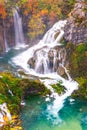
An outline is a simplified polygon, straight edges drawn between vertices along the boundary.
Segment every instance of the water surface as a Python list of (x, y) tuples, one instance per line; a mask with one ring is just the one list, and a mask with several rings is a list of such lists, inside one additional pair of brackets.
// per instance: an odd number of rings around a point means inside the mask
[(26, 100), (26, 106), (22, 109), (21, 114), (22, 123), (24, 130), (87, 130), (87, 101), (73, 100), (69, 99), (71, 98), (66, 99), (65, 104), (64, 102), (64, 107), (60, 110), (58, 114), (58, 118), (54, 118), (53, 116), (49, 114), (49, 112), (47, 108), (50, 105), (52, 105), (53, 101), (47, 102), (46, 103), (45, 98), (37, 97), (36, 97)]

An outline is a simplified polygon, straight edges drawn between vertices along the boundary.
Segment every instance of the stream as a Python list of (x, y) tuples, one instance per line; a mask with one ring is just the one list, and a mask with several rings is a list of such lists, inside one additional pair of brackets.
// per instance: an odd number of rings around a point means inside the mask
[[(0, 71), (7, 70), (5, 71), (10, 70), (15, 72), (16, 74), (17, 70), (18, 70), (22, 68), (23, 70), (26, 74), (30, 74), (36, 76), (38, 76), (41, 82), (51, 91), (51, 96), (47, 95), (46, 97), (29, 97), (29, 99), (25, 100), (26, 105), (25, 106), (22, 110), (20, 114), (20, 118), (22, 119), (22, 125), (24, 129), (25, 130), (87, 130), (87, 105), (86, 101), (82, 101), (71, 99), (70, 97), (73, 91), (78, 89), (78, 83), (72, 79), (65, 66), (66, 60), (66, 52), (64, 48), (62, 48), (62, 46), (60, 42), (63, 37), (64, 32), (63, 30), (65, 25), (67, 21), (66, 20), (64, 21), (60, 21), (53, 25), (51, 29), (47, 31), (42, 40), (37, 44), (27, 49), (23, 48), (19, 49), (20, 50), (11, 49), (7, 54), (0, 58)], [(54, 90), (51, 85), (54, 84), (58, 83), (60, 80), (65, 88), (65, 92), (60, 95), (57, 94)], [(60, 61), (57, 67), (62, 67), (64, 70), (67, 78), (65, 78), (59, 75), (55, 66), (57, 65), (56, 61)], [(50, 61), (49, 54), (50, 50), (53, 55), (52, 60), (53, 61)], [(31, 58), (34, 62), (34, 65), (29, 65)], [(58, 50), (56, 51), (55, 47), (56, 48), (57, 46)], [(56, 33), (59, 35), (55, 37)]]

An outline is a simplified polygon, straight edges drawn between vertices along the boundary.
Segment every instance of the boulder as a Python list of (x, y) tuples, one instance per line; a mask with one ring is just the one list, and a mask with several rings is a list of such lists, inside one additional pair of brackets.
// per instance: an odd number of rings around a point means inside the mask
[(30, 68), (33, 68), (34, 70), (35, 66), (35, 58), (33, 57), (30, 59), (29, 59), (27, 63), (29, 64)]
[(63, 76), (65, 73), (65, 71), (63, 67), (61, 66), (59, 66), (57, 70), (58, 74), (61, 76)]

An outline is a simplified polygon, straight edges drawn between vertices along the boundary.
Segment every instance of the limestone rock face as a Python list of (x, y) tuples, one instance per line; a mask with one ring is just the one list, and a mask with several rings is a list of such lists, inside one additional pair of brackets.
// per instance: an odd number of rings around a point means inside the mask
[(30, 68), (35, 68), (35, 58), (31, 58), (28, 62), (28, 63), (30, 66)]
[(9, 47), (13, 47), (15, 44), (15, 40), (14, 27), (14, 22), (13, 17), (9, 17), (11, 18), (7, 17), (5, 20), (5, 26), (6, 36), (7, 42)]
[(0, 23), (0, 54), (5, 50), (4, 41), (3, 28), (2, 23)]
[(86, 2), (83, 0), (79, 0), (79, 1), (77, 0), (76, 4), (75, 4), (74, 8), (69, 15), (69, 18), (66, 20), (68, 21), (65, 27), (65, 31), (64, 29), (65, 32), (64, 37), (67, 42), (71, 42), (75, 44), (83, 43), (86, 42), (87, 38), (87, 2)]
[(0, 19), (0, 53), (1, 55), (4, 51), (5, 52), (6, 49), (5, 44), (5, 38), (7, 42), (9, 47), (13, 47), (15, 42), (14, 43), (15, 39), (14, 41), (15, 38), (14, 33), (14, 22), (12, 17), (9, 18), (8, 16), (6, 19)]
[[(29, 59), (27, 63), (28, 63), (29, 67), (33, 69), (38, 73), (42, 73), (41, 74), (45, 73), (56, 72), (60, 75), (62, 76), (66, 76), (67, 78), (66, 73), (64, 68), (65, 66), (67, 70), (69, 68), (69, 64), (67, 59), (66, 58), (66, 49), (64, 47), (60, 47), (58, 46), (53, 48), (52, 48), (46, 52), (45, 50), (43, 51), (44, 48), (42, 48), (38, 50), (34, 53), (33, 57)], [(38, 55), (38, 54), (42, 54), (43, 55)]]

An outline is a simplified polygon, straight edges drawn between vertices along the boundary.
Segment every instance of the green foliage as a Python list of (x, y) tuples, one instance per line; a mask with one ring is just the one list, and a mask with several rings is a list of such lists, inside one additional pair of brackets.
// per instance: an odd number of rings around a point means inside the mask
[(57, 84), (53, 84), (52, 86), (55, 91), (60, 95), (60, 94), (64, 93), (65, 89), (64, 86), (63, 86), (61, 81), (60, 82), (59, 80)]
[[(8, 105), (10, 111), (12, 112), (13, 111), (15, 110), (13, 108), (12, 111), (11, 110), (9, 106), (10, 103), (11, 105), (14, 104), (19, 106), (21, 99), (22, 94), (22, 90), (19, 86), (19, 89), (17, 84), (19, 79), (14, 77), (12, 74), (8, 73), (2, 73), (0, 74), (2, 77), (0, 79), (0, 103), (6, 102)], [(20, 110), (19, 109), (17, 106), (16, 111), (16, 112)], [(13, 95), (10, 95), (12, 94), (8, 91), (10, 90), (11, 91)]]
[(78, 53), (82, 54), (87, 51), (87, 43), (83, 44), (79, 44), (81, 45), (77, 46), (76, 51), (77, 49)]
[(61, 43), (64, 47), (65, 45), (66, 47), (67, 43), (64, 38)]
[(68, 58), (70, 65), (70, 73), (75, 80), (79, 83), (79, 89), (75, 91), (74, 92), (72, 95), (74, 98), (87, 99), (87, 43), (83, 43), (85, 44), (80, 44), (76, 46), (77, 45), (71, 44), (67, 44), (66, 48), (68, 52)]
[(83, 77), (87, 77), (87, 43), (83, 43), (85, 44), (81, 44), (77, 46), (76, 46), (72, 44), (67, 45), (67, 47), (66, 47), (69, 53), (68, 55), (70, 56), (69, 59), (70, 67), (70, 71), (73, 77), (78, 77), (82, 76)]
[(38, 80), (33, 80), (24, 79), (20, 80), (18, 84), (21, 86), (24, 93), (22, 94), (26, 97), (28, 96), (26, 95), (30, 96), (34, 95), (32, 96), (37, 95), (41, 95), (42, 96), (43, 95), (50, 94), (50, 90), (45, 87), (44, 84), (40, 83), (40, 81)]
[(0, 93), (0, 104), (5, 103), (3, 102), (7, 102), (7, 97), (3, 94)]
[[(29, 95), (33, 95), (31, 96), (37, 95), (41, 95), (41, 96), (43, 95), (50, 94), (50, 90), (47, 89), (43, 84), (38, 81), (40, 80), (35, 80), (23, 79), (17, 78), (10, 73), (7, 72), (3, 73), (5, 72), (1, 73), (0, 74), (0, 104), (4, 103), (5, 101), (8, 105), (8, 107), (11, 113), (13, 114), (18, 113), (20, 109), (20, 104), (22, 98), (23, 100), (23, 98), (28, 96)], [(9, 91), (9, 89), (12, 93), (12, 95)]]
[(36, 16), (34, 15), (29, 22), (29, 26), (28, 24), (29, 30), (30, 30), (28, 34), (31, 40), (38, 37), (39, 36), (43, 34), (46, 28), (45, 23), (44, 25), (42, 19), (38, 16)]
[[(31, 41), (35, 41), (38, 37), (38, 39), (42, 38), (42, 37), (46, 30), (46, 28), (48, 29), (58, 20), (62, 18), (64, 18), (68, 16), (66, 15), (70, 12), (71, 8), (74, 4), (74, 0), (69, 0), (71, 1), (67, 0), (66, 1), (60, 0), (4, 0), (4, 3), (6, 11), (6, 15), (2, 15), (5, 17), (7, 17), (7, 19), (11, 18), (13, 15), (13, 9), (17, 7), (21, 8), (20, 9), (20, 11), (23, 17), (23, 20), (27, 19), (25, 23), (24, 21), (24, 26), (26, 26), (26, 32), (28, 38), (29, 36), (30, 40)], [(1, 13), (1, 14), (5, 14), (5, 13)], [(9, 21), (11, 21), (10, 19)], [(3, 0), (2, 1), (3, 3)]]
[[(9, 109), (12, 116), (15, 116), (19, 114), (20, 110), (21, 106), (20, 108), (21, 99), (27, 98), (29, 95), (29, 97), (33, 96), (31, 97), (35, 96), (35, 98), (38, 96), (42, 96), (48, 94), (50, 94), (50, 90), (47, 89), (43, 84), (38, 81), (40, 80), (35, 80), (23, 79), (17, 78), (10, 73), (7, 72), (3, 73), (5, 72), (1, 73), (0, 74), (0, 104), (4, 103), (5, 102), (7, 103), (8, 109)], [(8, 125), (4, 126), (3, 130), (4, 129), (5, 130), (9, 129), (8, 130), (11, 128), (15, 129), (16, 127), (15, 128), (16, 123), (18, 126), (19, 124), (19, 123), (17, 124), (17, 118), (16, 120), (14, 119), (13, 118), (11, 125), (9, 122)], [(12, 93), (12, 95), (9, 91), (9, 89)], [(23, 129), (20, 127), (19, 127), (19, 128)], [(17, 128), (18, 130), (18, 127)]]
[(79, 77), (77, 78), (76, 79), (76, 80), (79, 84), (79, 89), (75, 91), (72, 95), (72, 97), (82, 99), (86, 99), (87, 101), (87, 78)]
[(70, 0), (70, 4), (74, 4), (75, 2), (75, 0)]

